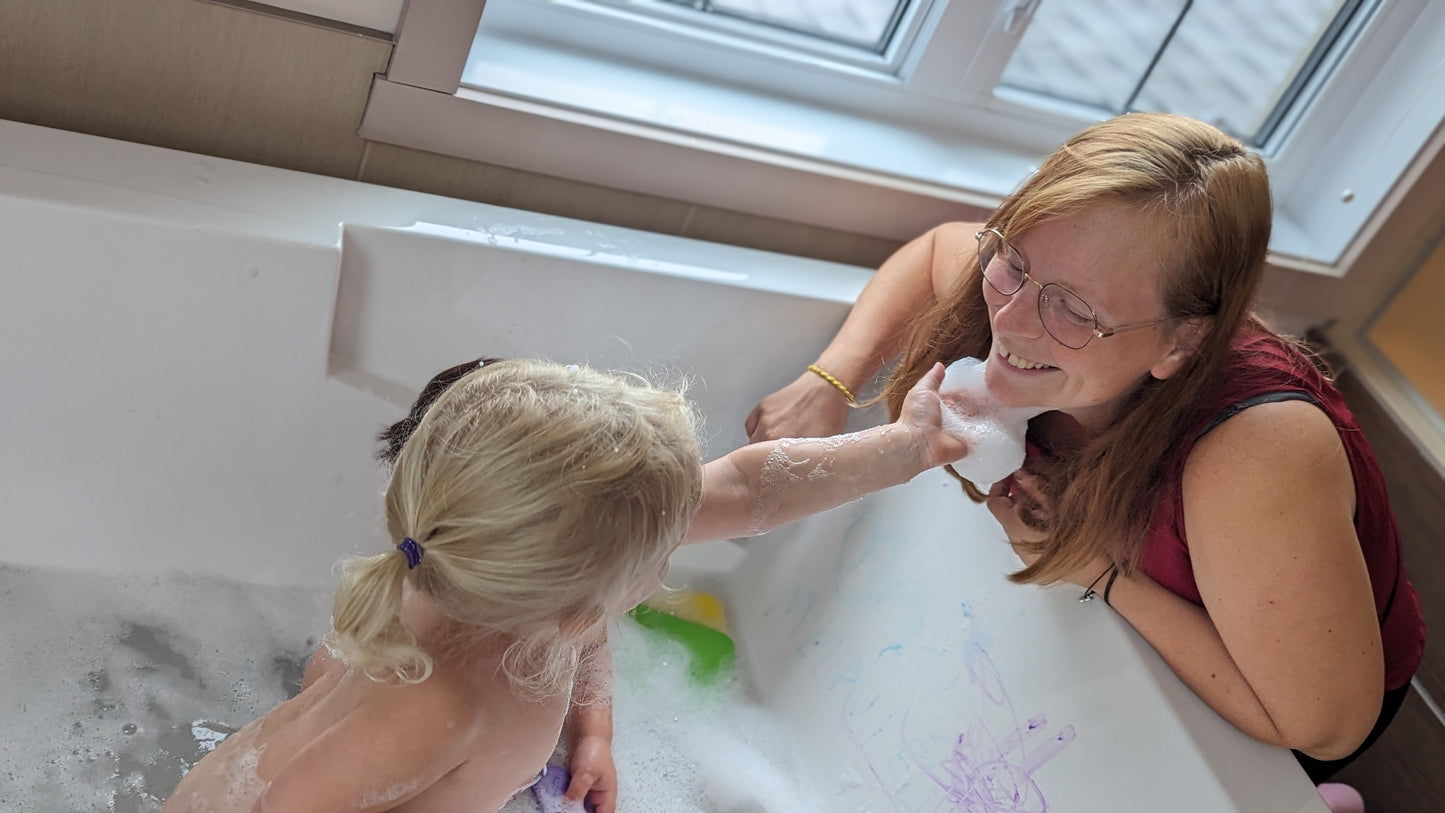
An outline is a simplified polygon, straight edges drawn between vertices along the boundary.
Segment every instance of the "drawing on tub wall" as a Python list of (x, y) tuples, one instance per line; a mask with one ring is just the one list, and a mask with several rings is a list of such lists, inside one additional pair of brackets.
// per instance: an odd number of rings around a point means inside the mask
[[(906, 754), (916, 759), (922, 770), (946, 792), (947, 801), (953, 809), (974, 813), (1040, 813), (1049, 809), (1043, 793), (1033, 778), (1033, 772), (1062, 751), (1075, 737), (1074, 727), (1068, 724), (1052, 735), (1046, 734), (1048, 723), (1044, 714), (1036, 715), (1021, 723), (1004, 685), (1002, 676), (973, 632), (971, 609), (967, 603), (960, 605), (970, 637), (963, 644), (962, 660), (978, 706), (976, 719), (957, 738), (947, 760), (931, 765), (924, 763), (922, 755), (908, 754), (919, 745), (908, 738), (905, 718), (903, 745)], [(970, 687), (954, 686), (953, 690), (967, 695)]]
[[(939, 612), (927, 585), (911, 577), (902, 562), (909, 546), (905, 540), (889, 538), (889, 529), (867, 510), (848, 527), (831, 574), (821, 567), (810, 584), (797, 583), (763, 612), (763, 617), (793, 621), (789, 639), (819, 689), (834, 696), (830, 705), (841, 709), (841, 728), (876, 783), (897, 810), (979, 813), (1043, 813), (1049, 806), (1034, 773), (1066, 749), (1076, 736), (1072, 724), (1052, 729), (1045, 713), (1022, 714), (1009, 697), (1005, 677), (989, 655), (989, 636), (970, 602), (951, 604), (954, 612)], [(859, 603), (849, 614), (814, 612), (837, 590)], [(841, 795), (866, 781), (850, 771), (842, 779)], [(925, 635), (925, 628), (951, 627), (948, 636)], [(854, 624), (855, 613), (868, 621), (867, 625)]]

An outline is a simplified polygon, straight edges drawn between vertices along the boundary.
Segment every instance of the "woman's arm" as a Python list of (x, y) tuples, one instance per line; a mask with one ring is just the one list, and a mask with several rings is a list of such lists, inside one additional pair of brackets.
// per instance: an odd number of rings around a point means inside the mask
[(1346, 757), (1362, 743), (1377, 719), (1384, 687), (1384, 659), (1370, 579), (1354, 529), (1355, 496), (1350, 467), (1336, 429), (1322, 411), (1306, 402), (1292, 401), (1253, 407), (1223, 423), (1197, 444), (1186, 466), (1183, 483), (1185, 522), (1196, 579), (1208, 616), (1196, 608), (1167, 610), (1148, 584), (1116, 584), (1110, 601), (1155, 646), (1184, 681), (1221, 714), (1252, 736), (1326, 760)]
[[(840, 330), (815, 362), (855, 393), (903, 348), (909, 324), (954, 283), (974, 248), (978, 224), (954, 223), (940, 225), (906, 244), (884, 262), (860, 294)], [(842, 431), (847, 420), (848, 402), (834, 386), (812, 372), (803, 371), (793, 383), (763, 399), (746, 419), (745, 428), (751, 442), (790, 437), (811, 437), (832, 435)]]
[(939, 363), (910, 391), (897, 422), (834, 438), (786, 439), (747, 445), (703, 466), (703, 502), (684, 539), (685, 544), (758, 534), (778, 526), (908, 480), (927, 469), (957, 460), (968, 451), (967, 442), (944, 431), (943, 403), (938, 392), (945, 368)]
[[(1305, 402), (1291, 401), (1252, 407), (1220, 425), (1195, 447), (1186, 465), (1183, 487), (1186, 530), (1194, 572), (1205, 606), (1194, 605), (1141, 574), (1116, 578), (1108, 602), (1152, 645), (1184, 683), (1218, 713), (1251, 737), (1327, 760), (1349, 755), (1364, 740), (1377, 718), (1384, 689), (1383, 655), (1369, 578), (1353, 528), (1354, 494), (1350, 470), (1337, 432), (1323, 412)], [(1036, 537), (1019, 518), (1019, 502), (998, 489), (987, 503), (1013, 541)], [(1105, 572), (1108, 563), (1099, 559), (1067, 578), (1077, 585), (1088, 585)], [(1021, 478), (1014, 491), (1030, 491), (1028, 477)], [(1020, 548), (1026, 563), (1034, 555)]]

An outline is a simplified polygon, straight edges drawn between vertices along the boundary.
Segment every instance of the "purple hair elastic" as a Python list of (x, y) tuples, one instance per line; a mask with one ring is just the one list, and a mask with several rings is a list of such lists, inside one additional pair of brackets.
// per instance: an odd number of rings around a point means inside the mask
[(414, 569), (421, 561), (424, 551), (421, 545), (410, 537), (406, 537), (396, 546), (405, 556), (407, 561), (408, 569)]

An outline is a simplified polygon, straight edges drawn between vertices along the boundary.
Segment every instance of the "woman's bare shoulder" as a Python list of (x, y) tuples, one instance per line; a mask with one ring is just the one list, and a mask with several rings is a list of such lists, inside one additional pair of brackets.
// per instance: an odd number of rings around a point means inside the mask
[(978, 232), (984, 228), (984, 224), (979, 222), (957, 221), (942, 224), (934, 228), (932, 233), (935, 247), (935, 254), (947, 252), (956, 252), (960, 250), (972, 250), (976, 245)]

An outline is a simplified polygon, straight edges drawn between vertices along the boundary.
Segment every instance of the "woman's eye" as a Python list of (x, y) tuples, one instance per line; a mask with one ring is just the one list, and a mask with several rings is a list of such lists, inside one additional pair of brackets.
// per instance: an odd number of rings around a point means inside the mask
[(1070, 294), (1053, 290), (1047, 290), (1042, 293), (1045, 308), (1053, 312), (1071, 324), (1086, 326), (1093, 325), (1093, 312), (1085, 305)]

